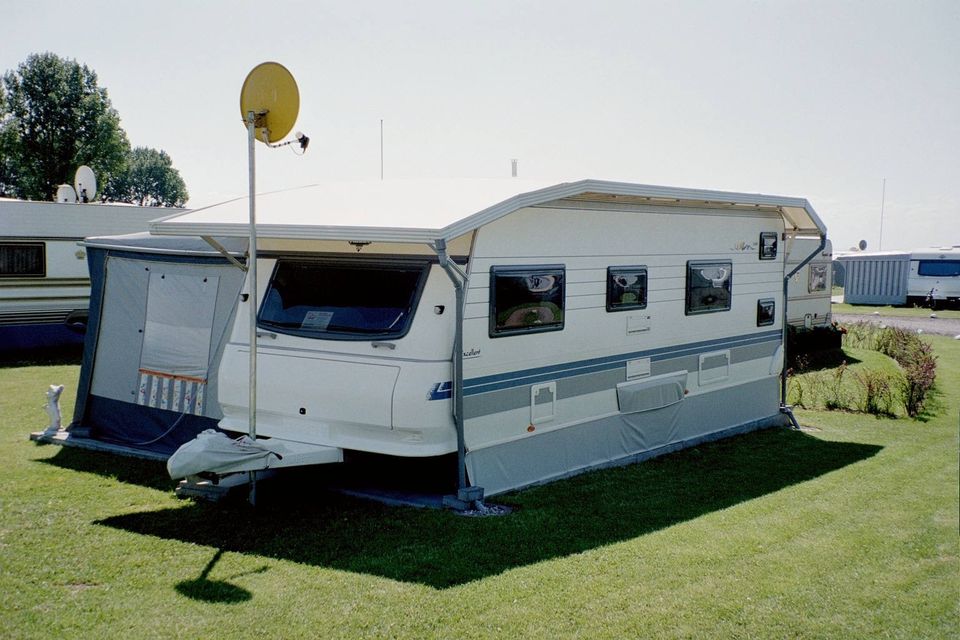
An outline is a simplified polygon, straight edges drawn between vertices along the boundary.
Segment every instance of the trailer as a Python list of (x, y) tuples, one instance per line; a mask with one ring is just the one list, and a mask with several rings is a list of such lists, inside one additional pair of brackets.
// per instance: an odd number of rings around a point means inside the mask
[(77, 243), (88, 236), (145, 232), (149, 221), (160, 216), (157, 209), (124, 205), (60, 203), (0, 199), (0, 352), (5, 352), (82, 343), (87, 319), (90, 285), (85, 249)]
[(845, 254), (836, 258), (844, 267), (845, 274), (844, 291), (844, 301), (851, 304), (876, 305), (954, 306), (960, 303), (960, 247), (923, 248), (911, 251), (895, 251)]
[[(788, 421), (783, 401), (784, 317), (788, 278), (826, 247), (825, 227), (806, 199), (662, 187), (592, 180), (555, 184), (513, 180), (330, 183), (258, 196), (256, 206), (256, 296), (248, 273), (219, 367), (220, 430), (237, 435), (255, 431), (238, 449), (236, 464), (210, 458), (220, 472), (287, 466), (291, 458), (270, 453), (287, 445), (297, 463), (342, 459), (346, 450), (422, 459), (457, 454), (457, 498), (469, 501), (607, 465), (627, 463), (715, 438)], [(250, 235), (248, 200), (240, 199), (151, 222), (151, 233), (205, 237), (216, 243)], [(783, 246), (801, 238), (817, 238), (809, 254), (788, 271)], [(201, 437), (178, 450), (195, 450)], [(249, 446), (265, 452), (254, 461)], [(251, 304), (257, 327), (250, 328)]]
[(960, 303), (960, 246), (920, 249), (910, 252), (910, 267), (907, 285), (907, 303), (929, 306), (933, 308), (941, 306), (950, 306), (957, 307)]

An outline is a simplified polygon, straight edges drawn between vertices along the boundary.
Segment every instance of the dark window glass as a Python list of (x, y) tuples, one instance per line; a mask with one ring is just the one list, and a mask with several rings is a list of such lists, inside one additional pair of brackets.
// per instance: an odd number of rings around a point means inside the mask
[(353, 264), (331, 261), (303, 261), (281, 260), (277, 265), (261, 306), (258, 324), (264, 328), (283, 333), (329, 339), (354, 340), (401, 337), (408, 331), (427, 268), (426, 264)]
[(918, 275), (923, 276), (946, 277), (953, 277), (960, 276), (960, 260), (920, 260), (918, 267)]
[(758, 300), (757, 311), (757, 326), (767, 326), (775, 324), (775, 300), (771, 299)]
[(808, 288), (808, 292), (812, 293), (820, 291), (824, 291), (827, 289), (828, 273), (828, 265), (822, 264), (809, 265)]
[(632, 309), (641, 309), (647, 307), (647, 267), (609, 267), (607, 275), (607, 311), (616, 311)]
[(691, 261), (687, 266), (686, 299), (686, 315), (726, 311), (731, 308), (732, 276), (732, 261)]
[(565, 272), (563, 266), (552, 265), (531, 267), (491, 267), (491, 319), (490, 336), (558, 330), (563, 329)]
[(0, 243), (0, 277), (45, 277), (45, 245), (41, 243)]
[(776, 232), (762, 232), (760, 236), (760, 251), (759, 258), (762, 260), (770, 260), (775, 259), (777, 255), (778, 235)]

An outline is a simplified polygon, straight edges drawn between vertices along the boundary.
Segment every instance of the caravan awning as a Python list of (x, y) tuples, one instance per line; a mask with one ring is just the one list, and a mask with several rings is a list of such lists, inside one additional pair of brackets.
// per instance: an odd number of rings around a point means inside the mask
[[(257, 235), (263, 239), (340, 240), (371, 242), (428, 243), (440, 239), (449, 241), (522, 208), (564, 200), (649, 205), (711, 207), (724, 211), (763, 210), (780, 212), (787, 230), (802, 235), (825, 237), (826, 228), (808, 201), (800, 198), (664, 187), (630, 183), (590, 180), (562, 183), (507, 178), (482, 180), (407, 180), (359, 181), (317, 184), (294, 189), (259, 194), (256, 201)], [(150, 232), (154, 234), (230, 237), (246, 237), (249, 232), (249, 200), (244, 197), (150, 222)]]

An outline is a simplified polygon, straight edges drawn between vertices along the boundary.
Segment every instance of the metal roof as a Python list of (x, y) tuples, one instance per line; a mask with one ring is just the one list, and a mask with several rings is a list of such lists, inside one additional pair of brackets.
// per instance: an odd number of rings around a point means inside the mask
[[(802, 235), (825, 236), (826, 228), (808, 201), (800, 198), (654, 186), (631, 183), (589, 180), (562, 183), (507, 178), (482, 180), (405, 180), (332, 182), (257, 195), (257, 233), (260, 238), (283, 239), (350, 240), (376, 242), (429, 243), (439, 239), (451, 240), (522, 208), (546, 204), (560, 200), (716, 208), (719, 213), (752, 210), (776, 211), (783, 217), (786, 228)], [(250, 230), (248, 200), (244, 197), (156, 220), (150, 223), (150, 232), (156, 234), (226, 237), (246, 236)]]

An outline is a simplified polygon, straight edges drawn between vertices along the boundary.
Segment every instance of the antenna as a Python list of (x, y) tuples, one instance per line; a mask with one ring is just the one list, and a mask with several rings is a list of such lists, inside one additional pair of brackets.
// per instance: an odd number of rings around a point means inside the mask
[[(255, 141), (259, 140), (269, 147), (273, 148), (293, 143), (293, 141), (274, 145), (289, 133), (296, 121), (299, 110), (299, 90), (291, 73), (283, 66), (275, 62), (264, 62), (252, 69), (244, 81), (241, 91), (240, 102), (241, 115), (248, 131), (249, 195), (249, 247), (248, 251), (249, 309), (249, 393), (248, 432), (251, 439), (256, 439), (257, 302), (256, 180), (255, 175)], [(250, 477), (251, 488), (249, 498), (251, 504), (256, 504), (256, 474), (251, 470)], [(310, 139), (298, 131), (296, 138), (303, 152)]]
[(518, 159), (511, 159), (511, 173), (512, 177), (516, 178), (518, 175)]
[(885, 190), (886, 178), (883, 178), (882, 185), (882, 192), (881, 205), (880, 218), (879, 237), (878, 250), (882, 250), (883, 224), (884, 213), (885, 197)]
[(75, 176), (74, 184), (78, 200), (82, 203), (87, 203), (95, 200), (97, 189), (97, 183), (94, 171), (88, 165), (81, 165), (77, 170)]

